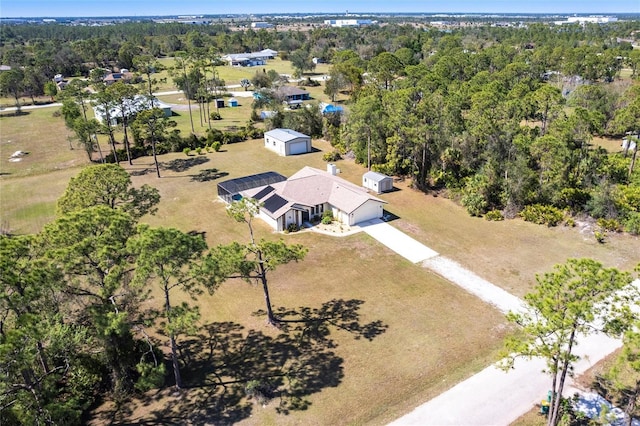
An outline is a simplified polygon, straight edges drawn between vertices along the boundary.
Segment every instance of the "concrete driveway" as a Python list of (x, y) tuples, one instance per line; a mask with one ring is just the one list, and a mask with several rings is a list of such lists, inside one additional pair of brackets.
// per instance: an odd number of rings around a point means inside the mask
[(363, 231), (390, 249), (413, 263), (417, 263), (433, 257), (438, 256), (438, 253), (385, 222), (379, 219), (376, 219), (359, 224)]
[[(538, 358), (530, 360), (519, 359), (512, 370), (505, 372), (492, 365), (417, 408), (413, 411), (390, 424), (394, 426), (415, 425), (508, 425), (545, 398), (551, 381), (550, 376), (544, 373), (545, 361)], [(520, 299), (443, 256), (380, 219), (359, 224), (362, 230), (384, 245), (411, 262), (436, 273), (505, 313), (511, 311), (520, 311), (526, 309), (525, 303)], [(593, 334), (580, 339), (575, 353), (582, 358), (574, 365), (575, 374), (581, 374), (621, 346), (622, 341), (599, 334)], [(565, 396), (570, 396), (575, 392), (570, 379), (565, 389)], [(634, 282), (640, 286), (640, 279)]]

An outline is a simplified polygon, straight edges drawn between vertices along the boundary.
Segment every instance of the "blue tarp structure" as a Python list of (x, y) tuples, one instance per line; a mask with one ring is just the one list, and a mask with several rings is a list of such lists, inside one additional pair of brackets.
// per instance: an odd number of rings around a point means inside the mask
[(330, 104), (321, 104), (320, 106), (321, 112), (322, 114), (335, 113), (342, 113), (344, 110), (342, 106), (337, 106)]

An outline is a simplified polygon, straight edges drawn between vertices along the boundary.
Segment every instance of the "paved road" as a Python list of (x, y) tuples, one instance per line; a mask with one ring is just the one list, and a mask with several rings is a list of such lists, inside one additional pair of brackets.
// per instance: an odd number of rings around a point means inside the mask
[[(392, 426), (427, 425), (508, 425), (531, 409), (545, 397), (549, 389), (550, 377), (544, 373), (545, 361), (539, 358), (530, 360), (518, 360), (513, 369), (506, 372), (492, 365), (391, 423)], [(523, 301), (420, 243), (389, 224), (377, 219), (361, 225), (363, 230), (381, 243), (408, 260), (431, 270), (504, 312), (526, 309)], [(581, 374), (621, 346), (621, 341), (601, 334), (593, 334), (580, 339), (575, 353), (582, 358), (575, 364), (574, 373)], [(564, 393), (568, 396), (575, 392), (570, 379)], [(634, 282), (640, 288), (640, 279)]]
[[(517, 361), (514, 369), (506, 372), (493, 366), (487, 368), (393, 422), (389, 425), (395, 426), (460, 425), (476, 426), (493, 425), (508, 425), (530, 410), (546, 396), (550, 386), (550, 376), (544, 373), (545, 363), (542, 359), (522, 360)], [(584, 357), (576, 364), (575, 373), (581, 374), (600, 360), (621, 346), (621, 341), (599, 334), (590, 336), (581, 340), (576, 353)], [(569, 387), (565, 395), (573, 395)]]

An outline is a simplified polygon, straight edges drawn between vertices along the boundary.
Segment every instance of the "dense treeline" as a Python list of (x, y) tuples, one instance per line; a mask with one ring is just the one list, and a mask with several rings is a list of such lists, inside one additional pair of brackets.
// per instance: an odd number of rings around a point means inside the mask
[[(6, 95), (39, 94), (45, 90), (43, 82), (55, 73), (82, 74), (95, 67), (128, 67), (143, 75), (154, 66), (153, 59), (165, 54), (179, 57), (173, 80), (195, 101), (208, 106), (212, 93), (224, 84), (214, 73), (221, 54), (270, 48), (278, 50), (282, 58), (289, 59), (299, 75), (313, 69), (312, 56), (331, 61), (332, 67), (324, 91), (333, 99), (342, 92), (350, 95), (348, 115), (343, 119), (322, 117), (317, 109), (284, 114), (277, 98), (264, 105), (281, 112), (267, 121), (267, 127), (286, 126), (329, 138), (341, 155), (353, 154), (357, 160), (385, 173), (411, 177), (415, 187), (423, 191), (447, 189), (475, 216), (491, 212), (491, 217), (513, 216), (521, 212), (530, 220), (552, 223), (562, 220), (562, 209), (574, 214), (585, 213), (608, 222), (606, 228), (627, 230), (636, 233), (640, 230), (639, 178), (634, 169), (640, 125), (638, 77), (640, 52), (631, 45), (640, 32), (639, 21), (621, 21), (608, 24), (556, 25), (539, 22), (513, 27), (482, 25), (465, 26), (449, 31), (417, 28), (411, 25), (374, 25), (362, 28), (313, 28), (306, 31), (257, 30), (231, 31), (220, 24), (198, 27), (176, 24), (135, 23), (98, 27), (88, 38), (86, 28), (55, 25), (3, 26), (2, 60), (15, 68), (0, 75), (0, 88)], [(591, 145), (593, 135), (630, 140), (622, 155), (610, 154)], [(151, 144), (174, 140), (159, 151), (198, 147), (196, 141), (184, 143), (165, 131), (145, 137)], [(268, 93), (270, 87), (279, 85), (278, 76), (264, 73), (245, 83)], [(92, 147), (89, 130), (77, 122), (69, 126)], [(109, 106), (124, 98), (120, 92), (93, 101)], [(144, 126), (131, 124), (133, 138), (139, 143)], [(112, 129), (101, 130), (110, 137), (114, 160), (118, 161)], [(126, 132), (128, 125), (124, 123), (126, 156), (131, 158)], [(258, 119), (255, 107), (251, 120)], [(199, 119), (209, 120), (210, 112)]]
[[(638, 142), (640, 119), (639, 51), (623, 40), (639, 36), (640, 22), (634, 21), (601, 26), (551, 26), (537, 22), (522, 28), (476, 26), (449, 32), (398, 25), (302, 31), (229, 31), (222, 26), (198, 27), (144, 23), (91, 28), (58, 26), (2, 26), (2, 62), (13, 68), (0, 74), (0, 92), (11, 97), (44, 93), (53, 74), (88, 75), (90, 79), (69, 85), (60, 97), (62, 118), (94, 160), (96, 133), (108, 137), (112, 152), (99, 157), (119, 163), (140, 153), (156, 155), (170, 150), (193, 149), (260, 135), (252, 125), (232, 134), (211, 129), (204, 135), (180, 136), (157, 107), (132, 117), (106, 117), (104, 125), (86, 117), (88, 101), (108, 112), (143, 93), (146, 101), (152, 102), (158, 56), (176, 55), (175, 81), (199, 104), (201, 123), (213, 119), (208, 107), (212, 92), (223, 85), (214, 72), (216, 58), (222, 53), (273, 48), (290, 60), (300, 75), (307, 70), (311, 56), (331, 60), (332, 67), (324, 91), (330, 97), (347, 94), (348, 115), (322, 117), (318, 106), (274, 115), (266, 125), (295, 128), (311, 135), (325, 134), (338, 152), (382, 172), (410, 178), (415, 188), (423, 191), (444, 190), (458, 198), (471, 214), (498, 218), (520, 214), (527, 220), (555, 224), (567, 214), (586, 213), (601, 220), (602, 228), (640, 233), (640, 175), (634, 165), (638, 147), (629, 143), (623, 153), (610, 154), (592, 144), (594, 134)], [(170, 370), (176, 387), (182, 386), (179, 339), (197, 326), (198, 306), (174, 301), (174, 292), (184, 292), (180, 300), (212, 290), (229, 275), (262, 284), (270, 322), (277, 322), (269, 301), (266, 272), (281, 264), (302, 259), (306, 252), (302, 247), (263, 241), (208, 248), (202, 239), (173, 229), (153, 228), (137, 223), (141, 216), (153, 213), (160, 197), (152, 187), (132, 188), (128, 173), (116, 165), (104, 164), (88, 168), (72, 181), (58, 204), (58, 217), (36, 236), (0, 236), (0, 424), (80, 424), (90, 405), (107, 392), (118, 403), (133, 393), (163, 385)], [(99, 67), (111, 68), (130, 67), (142, 81), (139, 88), (119, 82), (107, 87)], [(258, 207), (247, 202), (231, 211), (233, 219), (249, 224)], [(248, 373), (241, 378), (248, 395), (263, 385)], [(155, 284), (163, 302), (148, 305), (151, 284)], [(280, 83), (265, 72), (264, 89)], [(312, 343), (299, 338), (296, 353), (305, 345), (314, 350)], [(116, 146), (115, 132), (123, 131), (122, 149)], [(167, 344), (170, 365), (158, 348)]]
[[(155, 213), (160, 199), (158, 190), (147, 185), (135, 189), (127, 171), (114, 163), (87, 167), (71, 180), (64, 194), (57, 202), (57, 217), (37, 235), (0, 235), (0, 423), (4, 425), (79, 425), (92, 404), (109, 399), (120, 405), (134, 394), (163, 386), (166, 380), (177, 390), (184, 388), (181, 369), (188, 370), (193, 359), (186, 357), (180, 340), (202, 328), (198, 306), (194, 302), (206, 291), (211, 293), (227, 278), (233, 277), (259, 283), (265, 295), (268, 322), (274, 324), (280, 321), (270, 305), (268, 281), (270, 273), (280, 265), (304, 259), (307, 249), (297, 244), (288, 245), (281, 241), (254, 240), (251, 219), (257, 212), (257, 205), (244, 202), (232, 204), (228, 211), (234, 220), (248, 224), (251, 241), (247, 244), (232, 243), (209, 248), (201, 235), (183, 232), (173, 228), (155, 228), (138, 222), (143, 215)], [(260, 382), (259, 372), (248, 369), (236, 383)], [(224, 383), (221, 371), (215, 375), (225, 389), (233, 383)], [(303, 353), (307, 345), (299, 338), (298, 348)], [(288, 365), (280, 364), (280, 375)], [(169, 347), (165, 355), (161, 346)]]

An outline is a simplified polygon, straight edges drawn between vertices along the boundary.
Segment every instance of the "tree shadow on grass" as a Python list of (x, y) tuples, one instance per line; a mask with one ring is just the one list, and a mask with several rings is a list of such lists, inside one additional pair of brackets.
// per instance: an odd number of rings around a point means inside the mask
[(230, 173), (226, 172), (221, 172), (215, 168), (207, 169), (202, 170), (197, 174), (191, 176), (191, 181), (206, 182), (218, 179), (226, 176)]
[[(343, 359), (336, 354), (337, 343), (330, 337), (333, 331), (346, 331), (354, 335), (355, 340), (363, 338), (370, 341), (384, 332), (389, 327), (380, 321), (361, 324), (359, 310), (364, 301), (335, 299), (325, 303), (319, 308), (302, 307), (294, 310), (282, 308), (276, 310), (279, 319), (278, 334), (273, 337), (256, 330), (246, 330), (242, 325), (232, 322), (212, 323), (204, 326), (202, 334), (181, 342), (181, 356), (185, 366), (182, 371), (184, 381), (193, 397), (185, 407), (183, 419), (193, 423), (212, 422), (219, 424), (234, 423), (250, 416), (255, 402), (263, 405), (276, 404), (275, 409), (278, 414), (288, 414), (292, 411), (306, 410), (311, 403), (308, 397), (326, 388), (339, 386), (344, 376)], [(161, 413), (154, 413), (158, 421), (166, 421)], [(174, 414), (177, 407), (171, 407)]]
[(161, 163), (160, 167), (165, 170), (168, 170), (176, 172), (183, 172), (188, 170), (193, 167), (209, 162), (210, 160), (209, 158), (202, 156), (195, 156), (185, 159), (176, 159), (166, 162)]

